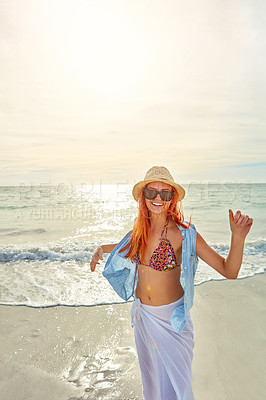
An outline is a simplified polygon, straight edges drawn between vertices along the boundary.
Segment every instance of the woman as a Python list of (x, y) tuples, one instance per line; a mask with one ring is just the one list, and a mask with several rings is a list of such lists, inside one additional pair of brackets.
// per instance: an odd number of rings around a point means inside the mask
[(230, 250), (226, 259), (210, 248), (191, 223), (185, 223), (180, 203), (185, 194), (185, 190), (175, 182), (169, 171), (164, 167), (152, 167), (147, 173), (143, 181), (138, 182), (133, 188), (133, 196), (139, 205), (138, 214), (132, 230), (117, 244), (103, 245), (96, 250), (90, 263), (92, 272), (104, 253), (112, 252), (106, 263), (103, 273), (118, 294), (127, 301), (132, 295), (134, 299), (131, 310), (131, 316), (142, 379), (144, 400), (193, 400), (191, 367), (194, 345), (193, 326), (189, 311), (193, 304), (194, 286), (194, 279), (199, 257), (226, 278), (236, 279), (241, 266), (245, 239), (254, 221), (239, 211), (234, 214), (229, 209), (229, 220), (232, 233)]

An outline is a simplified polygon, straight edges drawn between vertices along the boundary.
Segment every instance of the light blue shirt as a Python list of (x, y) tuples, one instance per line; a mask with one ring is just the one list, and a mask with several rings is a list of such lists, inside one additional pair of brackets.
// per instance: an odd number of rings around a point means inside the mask
[[(188, 311), (193, 306), (194, 290), (194, 279), (198, 263), (198, 258), (196, 254), (196, 238), (197, 234), (194, 225), (187, 229), (177, 224), (183, 238), (182, 247), (182, 257), (180, 282), (184, 290), (184, 303), (175, 307), (171, 317), (171, 324), (176, 332), (181, 333), (186, 323)], [(117, 252), (124, 247), (129, 241), (131, 237), (132, 231), (129, 231), (113, 250), (108, 258), (104, 268), (103, 275), (109, 282), (118, 295), (127, 302), (131, 297), (135, 298), (135, 292), (138, 280), (138, 273), (137, 264), (132, 262), (125, 257), (129, 249), (127, 249), (120, 253)]]

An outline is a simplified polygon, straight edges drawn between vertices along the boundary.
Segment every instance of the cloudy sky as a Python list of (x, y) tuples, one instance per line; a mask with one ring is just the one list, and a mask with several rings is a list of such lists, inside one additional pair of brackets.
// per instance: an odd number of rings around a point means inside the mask
[(0, 185), (12, 185), (50, 183), (135, 183), (153, 165), (166, 165), (180, 183), (203, 182), (266, 182), (265, 132), (266, 74), (266, 3), (261, 0), (98, 0), (0, 0)]

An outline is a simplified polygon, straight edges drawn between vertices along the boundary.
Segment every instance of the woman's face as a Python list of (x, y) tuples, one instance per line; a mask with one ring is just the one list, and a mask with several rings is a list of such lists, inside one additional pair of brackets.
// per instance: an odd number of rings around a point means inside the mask
[[(161, 213), (166, 212), (169, 207), (171, 203), (171, 201), (167, 201), (167, 202), (163, 201), (158, 193), (155, 199), (151, 200), (149, 200), (145, 198), (145, 202), (148, 209), (150, 211), (157, 214)], [(146, 185), (147, 189), (148, 188), (154, 189), (158, 191), (166, 190), (173, 191), (173, 190), (172, 186), (162, 182), (152, 182)]]

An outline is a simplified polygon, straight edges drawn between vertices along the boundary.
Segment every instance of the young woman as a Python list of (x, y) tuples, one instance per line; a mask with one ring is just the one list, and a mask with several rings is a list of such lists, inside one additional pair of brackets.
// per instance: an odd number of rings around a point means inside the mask
[(191, 367), (194, 345), (193, 326), (189, 311), (193, 304), (194, 286), (194, 279), (199, 257), (226, 278), (236, 279), (241, 266), (245, 239), (254, 221), (239, 211), (234, 214), (229, 209), (229, 220), (232, 233), (230, 250), (227, 257), (223, 258), (209, 246), (191, 223), (185, 223), (180, 201), (184, 198), (185, 190), (175, 182), (169, 171), (164, 167), (152, 167), (147, 173), (143, 181), (138, 182), (133, 188), (133, 196), (139, 205), (138, 214), (132, 230), (117, 244), (102, 245), (95, 251), (90, 264), (93, 271), (104, 253), (111, 253), (106, 263), (103, 273), (118, 294), (127, 301), (132, 295), (134, 299), (131, 310), (131, 316), (142, 379), (144, 400), (193, 400)]

